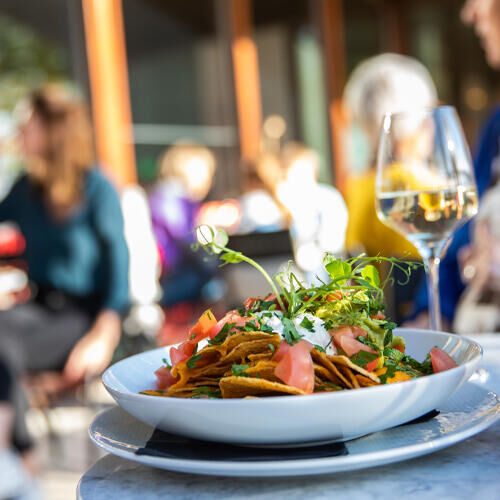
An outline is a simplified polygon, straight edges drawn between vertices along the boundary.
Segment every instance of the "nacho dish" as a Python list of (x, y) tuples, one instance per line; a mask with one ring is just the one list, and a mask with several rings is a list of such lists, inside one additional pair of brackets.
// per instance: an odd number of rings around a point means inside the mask
[(386, 262), (391, 271), (397, 266), (407, 277), (418, 264), (391, 258), (362, 256), (343, 260), (327, 254), (324, 259), (325, 279), (315, 286), (305, 286), (292, 270), (292, 265), (273, 279), (253, 260), (226, 247), (228, 239), (224, 232), (205, 226), (198, 228), (198, 240), (205, 251), (220, 258), (223, 264), (249, 263), (261, 271), (272, 289), (267, 296), (247, 299), (239, 309), (230, 311), (217, 321), (211, 310), (206, 310), (190, 331), (186, 341), (170, 348), (170, 359), (156, 371), (157, 390), (145, 390), (140, 394), (182, 398), (247, 398), (336, 392), (407, 381), (458, 366), (447, 353), (435, 346), (421, 363), (406, 354), (404, 338), (392, 334), (397, 325), (384, 316), (383, 288), (391, 280), (390, 276), (382, 283), (375, 263)]

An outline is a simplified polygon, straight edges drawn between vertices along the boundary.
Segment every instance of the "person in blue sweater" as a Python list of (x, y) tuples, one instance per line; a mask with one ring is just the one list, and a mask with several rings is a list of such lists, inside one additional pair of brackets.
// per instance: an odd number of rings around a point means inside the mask
[[(456, 232), (440, 265), (440, 289), (441, 313), (445, 324), (451, 326), (459, 299), (465, 288), (460, 271), (460, 252), (470, 244), (471, 238), (471, 227), (474, 221), (469, 221)], [(485, 51), (486, 60), (493, 69), (500, 69), (500, 0), (466, 0), (462, 12), (462, 18), (465, 23), (473, 25)], [(478, 139), (478, 145), (474, 158), (474, 170), (480, 199), (491, 185), (493, 178), (493, 168), (498, 162), (500, 147), (500, 105), (493, 110), (482, 129)], [(408, 323), (407, 326), (427, 326), (427, 294), (424, 282), (418, 291), (415, 303), (414, 320)]]
[[(28, 302), (0, 312), (0, 421), (14, 420), (13, 442), (21, 452), (32, 446), (23, 421), (26, 407), (18, 381), (24, 373), (51, 370), (60, 371), (67, 385), (77, 384), (88, 376), (100, 373), (109, 363), (121, 334), (121, 318), (129, 304), (128, 271), (128, 251), (124, 236), (122, 213), (117, 193), (110, 183), (95, 167), (92, 134), (89, 116), (84, 104), (59, 88), (47, 88), (32, 93), (24, 109), (20, 126), (20, 138), (26, 162), (26, 173), (20, 177), (0, 205), (0, 222), (11, 221), (18, 226), (27, 243), (23, 258), (27, 264), (32, 296)], [(6, 440), (0, 427), (0, 444)]]

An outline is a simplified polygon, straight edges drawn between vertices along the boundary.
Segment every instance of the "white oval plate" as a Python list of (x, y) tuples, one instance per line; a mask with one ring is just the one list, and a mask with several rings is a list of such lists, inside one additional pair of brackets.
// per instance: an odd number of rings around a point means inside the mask
[(189, 460), (182, 458), (168, 458), (134, 454), (138, 449), (144, 447), (153, 432), (152, 428), (135, 419), (119, 408), (107, 410), (96, 417), (89, 430), (90, 437), (95, 444), (111, 454), (145, 465), (173, 471), (199, 474), (248, 477), (267, 477), (313, 475), (349, 471), (391, 463), (412, 458), (430, 453), (462, 441), (482, 431), (500, 418), (500, 401), (495, 394), (471, 382), (468, 382), (439, 408), (440, 414), (429, 421), (394, 428), (379, 432), (345, 443), (348, 454), (340, 456), (294, 460), (279, 460), (256, 462), (219, 461), (216, 456), (209, 460)]
[(482, 353), (481, 347), (471, 340), (453, 334), (423, 330), (399, 329), (394, 332), (404, 337), (407, 344), (407, 352), (421, 362), (433, 346), (441, 347), (456, 360), (459, 366), (448, 371), (412, 380), (407, 382), (333, 393), (301, 396), (284, 396), (254, 399), (187, 399), (156, 397), (141, 395), (139, 391), (156, 388), (154, 372), (162, 363), (162, 358), (168, 358), (168, 347), (161, 348), (139, 354), (123, 360), (110, 367), (103, 375), (103, 382), (109, 392), (123, 409), (141, 421), (159, 429), (176, 434), (202, 440), (251, 445), (279, 445), (349, 440), (410, 421), (442, 405), (472, 374), (480, 361)]

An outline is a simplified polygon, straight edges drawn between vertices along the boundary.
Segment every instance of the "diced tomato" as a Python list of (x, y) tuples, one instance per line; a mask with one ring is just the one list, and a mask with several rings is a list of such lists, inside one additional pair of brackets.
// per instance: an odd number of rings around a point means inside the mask
[(376, 367), (379, 361), (379, 358), (376, 358), (376, 359), (370, 362), (366, 363), (367, 364), (363, 367), (368, 371), (373, 371)]
[(187, 341), (181, 344), (177, 348), (173, 346), (170, 350), (170, 358), (172, 366), (174, 366), (181, 362), (186, 360), (190, 358), (198, 342), (194, 341)]
[(254, 318), (247, 318), (240, 316), (237, 311), (230, 311), (218, 322), (213, 326), (210, 332), (209, 336), (213, 339), (222, 329), (226, 323), (234, 323), (234, 327), (240, 327), (245, 325), (249, 321), (254, 320), (257, 326), (259, 325), (258, 321)]
[(451, 356), (442, 350), (437, 347), (433, 347), (430, 352), (430, 356), (434, 372), (437, 373), (451, 369), (458, 366)]
[[(188, 338), (197, 342), (198, 342), (204, 338), (209, 336), (212, 329), (217, 323), (216, 319), (211, 310), (206, 310), (200, 317), (197, 323), (193, 326), (189, 332), (189, 336)], [(195, 336), (193, 339), (191, 337)]]
[(298, 343), (290, 347), (279, 362), (275, 369), (275, 375), (286, 384), (300, 389), (309, 394), (313, 392), (314, 386), (314, 368), (310, 352), (313, 346), (308, 342), (303, 340)]
[(385, 314), (381, 311), (379, 310), (376, 315), (372, 315), (371, 318), (374, 319), (384, 319), (386, 318)]
[(393, 348), (399, 351), (404, 354), (405, 352), (405, 345), (396, 345), (394, 346), (393, 347)]
[(262, 298), (260, 295), (259, 297), (253, 298), (253, 297), (246, 299), (243, 303), (244, 308), (245, 308), (248, 312), (249, 308), (250, 310), (257, 300), (262, 300)]
[(284, 356), (290, 348), (291, 347), (286, 341), (282, 341), (278, 348), (274, 354), (273, 356), (273, 360), (279, 362)]
[(325, 297), (327, 301), (331, 302), (339, 300), (341, 300), (343, 296), (341, 291), (338, 291), (327, 294)]
[(333, 341), (336, 346), (340, 348), (350, 357), (362, 350), (368, 352), (375, 352), (375, 351), (356, 339), (360, 336), (365, 337), (367, 336), (366, 331), (359, 327), (355, 326), (341, 326), (329, 334), (333, 335)]
[(157, 390), (164, 390), (176, 383), (178, 380), (171, 375), (171, 369), (166, 366), (161, 366), (158, 370), (154, 371), (157, 378)]

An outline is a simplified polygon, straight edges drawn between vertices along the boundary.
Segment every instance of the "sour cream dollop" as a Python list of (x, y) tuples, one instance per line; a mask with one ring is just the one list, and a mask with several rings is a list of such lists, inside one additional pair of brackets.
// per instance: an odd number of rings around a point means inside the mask
[[(325, 327), (324, 321), (317, 317), (309, 313), (300, 314), (292, 320), (299, 334), (303, 339), (309, 341), (312, 345), (317, 345), (325, 349), (326, 353), (332, 355), (337, 354), (330, 335)], [(278, 334), (283, 338), (284, 327), (282, 322), (283, 314), (281, 311), (265, 311), (255, 313), (255, 316), (258, 317), (260, 322), (265, 324), (271, 328), (274, 332)], [(304, 320), (306, 317), (312, 325), (309, 329), (300, 325)]]

